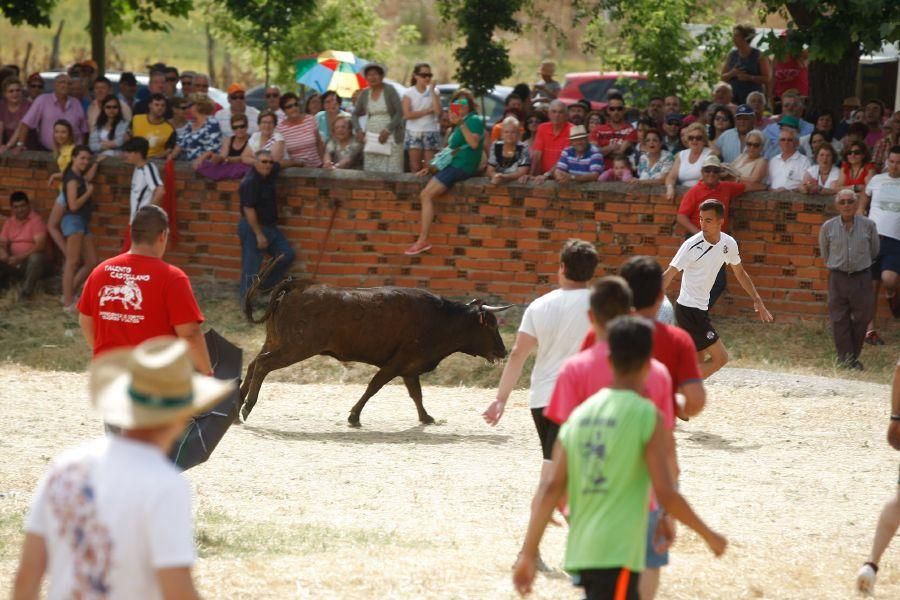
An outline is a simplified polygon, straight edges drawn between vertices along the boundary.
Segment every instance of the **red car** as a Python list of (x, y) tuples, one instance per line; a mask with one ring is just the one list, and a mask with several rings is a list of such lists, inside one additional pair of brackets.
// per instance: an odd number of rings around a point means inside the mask
[(632, 79), (642, 82), (646, 82), (646, 76), (636, 72), (593, 72), (586, 72), (568, 73), (565, 78), (565, 82), (558, 98), (568, 106), (583, 98), (589, 100), (593, 110), (604, 110), (607, 104), (607, 95), (610, 89), (614, 88), (617, 81), (621, 79)]

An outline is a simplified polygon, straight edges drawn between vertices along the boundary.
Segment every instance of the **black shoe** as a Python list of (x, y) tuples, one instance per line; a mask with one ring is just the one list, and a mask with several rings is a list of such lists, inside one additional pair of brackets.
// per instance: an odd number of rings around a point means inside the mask
[(854, 359), (847, 364), (847, 369), (861, 371), (865, 370), (863, 365), (858, 359)]

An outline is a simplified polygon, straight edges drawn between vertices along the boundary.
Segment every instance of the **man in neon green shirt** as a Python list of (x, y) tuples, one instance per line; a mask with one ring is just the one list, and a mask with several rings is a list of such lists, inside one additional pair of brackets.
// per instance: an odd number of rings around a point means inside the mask
[(699, 534), (718, 557), (724, 552), (727, 541), (704, 523), (675, 489), (669, 460), (674, 447), (671, 432), (665, 428), (655, 406), (640, 395), (649, 371), (654, 326), (646, 319), (626, 316), (614, 319), (606, 326), (610, 363), (614, 375), (613, 386), (600, 391), (577, 408), (562, 427), (554, 448), (551, 477), (538, 490), (524, 543), (513, 573), (514, 586), (523, 595), (531, 590), (540, 538), (560, 498), (567, 492), (570, 509), (570, 527), (564, 568), (576, 575), (576, 584), (585, 588), (587, 600), (638, 600), (638, 577), (644, 566), (649, 496), (651, 481), (658, 501), (666, 511)]

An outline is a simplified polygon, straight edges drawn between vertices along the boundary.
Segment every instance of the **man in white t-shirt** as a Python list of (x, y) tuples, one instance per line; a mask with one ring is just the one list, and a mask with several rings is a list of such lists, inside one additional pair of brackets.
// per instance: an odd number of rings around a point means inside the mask
[(539, 439), (544, 460), (541, 475), (542, 481), (548, 476), (552, 449), (560, 426), (546, 418), (543, 413), (551, 398), (559, 369), (565, 360), (578, 352), (585, 335), (591, 328), (588, 313), (590, 306), (590, 291), (587, 286), (594, 275), (599, 259), (594, 245), (581, 240), (571, 239), (565, 243), (561, 252), (557, 277), (559, 288), (540, 297), (528, 306), (523, 316), (514, 346), (505, 365), (495, 400), (484, 410), (483, 417), (489, 425), (496, 425), (503, 415), (508, 398), (521, 374), (527, 358), (536, 347), (537, 354), (532, 371), (529, 404)]
[(25, 523), (26, 536), (14, 588), (13, 598), (38, 598), (45, 571), (49, 580), (48, 598), (96, 598), (197, 599), (190, 571), (196, 556), (192, 531), (191, 493), (188, 482), (166, 456), (192, 415), (206, 411), (232, 391), (234, 383), (194, 374), (186, 343), (174, 337), (157, 337), (130, 349), (110, 351), (91, 364), (89, 386), (92, 404), (106, 423), (120, 427), (122, 432), (85, 443), (57, 457), (39, 484)]
[(246, 100), (246, 91), (243, 85), (237, 83), (233, 83), (227, 88), (229, 106), (221, 109), (214, 113), (214, 117), (219, 124), (223, 139), (234, 135), (231, 125), (231, 117), (236, 114), (243, 114), (247, 117), (248, 123), (248, 135), (252, 135), (258, 131), (258, 124), (259, 110), (252, 106), (247, 105)]
[[(790, 191), (798, 189), (803, 181), (803, 175), (811, 165), (809, 159), (799, 152), (799, 133), (793, 126), (782, 124), (778, 137), (779, 153), (770, 159), (769, 166), (769, 172), (770, 186), (773, 191)], [(787, 121), (787, 117), (781, 121)]]
[(149, 145), (146, 139), (140, 137), (136, 137), (131, 139), (123, 145), (123, 160), (134, 167), (130, 191), (130, 222), (141, 207), (151, 204), (160, 205), (165, 191), (163, 181), (156, 165), (149, 161), (147, 157)]
[(900, 145), (891, 148), (888, 155), (886, 172), (872, 177), (866, 188), (864, 201), (861, 207), (862, 212), (867, 206), (869, 218), (875, 222), (880, 242), (880, 251), (873, 266), (873, 277), (876, 282), (876, 299), (879, 284), (884, 286), (891, 311), (894, 317), (900, 318), (900, 259)]
[[(683, 272), (680, 291), (675, 307), (676, 324), (690, 334), (696, 346), (701, 373), (705, 379), (723, 367), (728, 361), (727, 351), (710, 320), (708, 310), (710, 293), (719, 271), (724, 264), (730, 265), (737, 280), (754, 301), (754, 309), (765, 323), (774, 319), (765, 306), (748, 275), (743, 269), (736, 240), (721, 230), (724, 219), (724, 205), (717, 200), (709, 198), (700, 205), (700, 232), (687, 239), (681, 246), (664, 274), (663, 289), (667, 289), (678, 272)], [(707, 351), (711, 357), (708, 363), (705, 358)]]

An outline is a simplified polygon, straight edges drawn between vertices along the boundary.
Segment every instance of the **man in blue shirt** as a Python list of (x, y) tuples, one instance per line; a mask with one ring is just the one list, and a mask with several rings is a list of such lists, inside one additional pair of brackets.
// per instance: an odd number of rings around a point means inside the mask
[(580, 182), (595, 181), (602, 172), (604, 167), (603, 155), (599, 149), (588, 142), (588, 133), (583, 125), (573, 125), (570, 130), (570, 146), (563, 150), (554, 170), (554, 179), (559, 182)]
[(814, 125), (803, 119), (804, 107), (802, 98), (796, 92), (788, 91), (782, 97), (782, 113), (780, 119), (765, 128), (764, 133), (768, 139), (765, 156), (769, 160), (780, 152), (778, 141), (781, 125), (790, 125), (799, 131), (798, 137), (810, 135), (814, 129)]
[(752, 108), (745, 104), (741, 104), (737, 109), (735, 113), (735, 127), (727, 130), (718, 137), (715, 142), (721, 153), (723, 163), (731, 163), (744, 151), (746, 139), (746, 136), (753, 128), (755, 120), (755, 114)]

